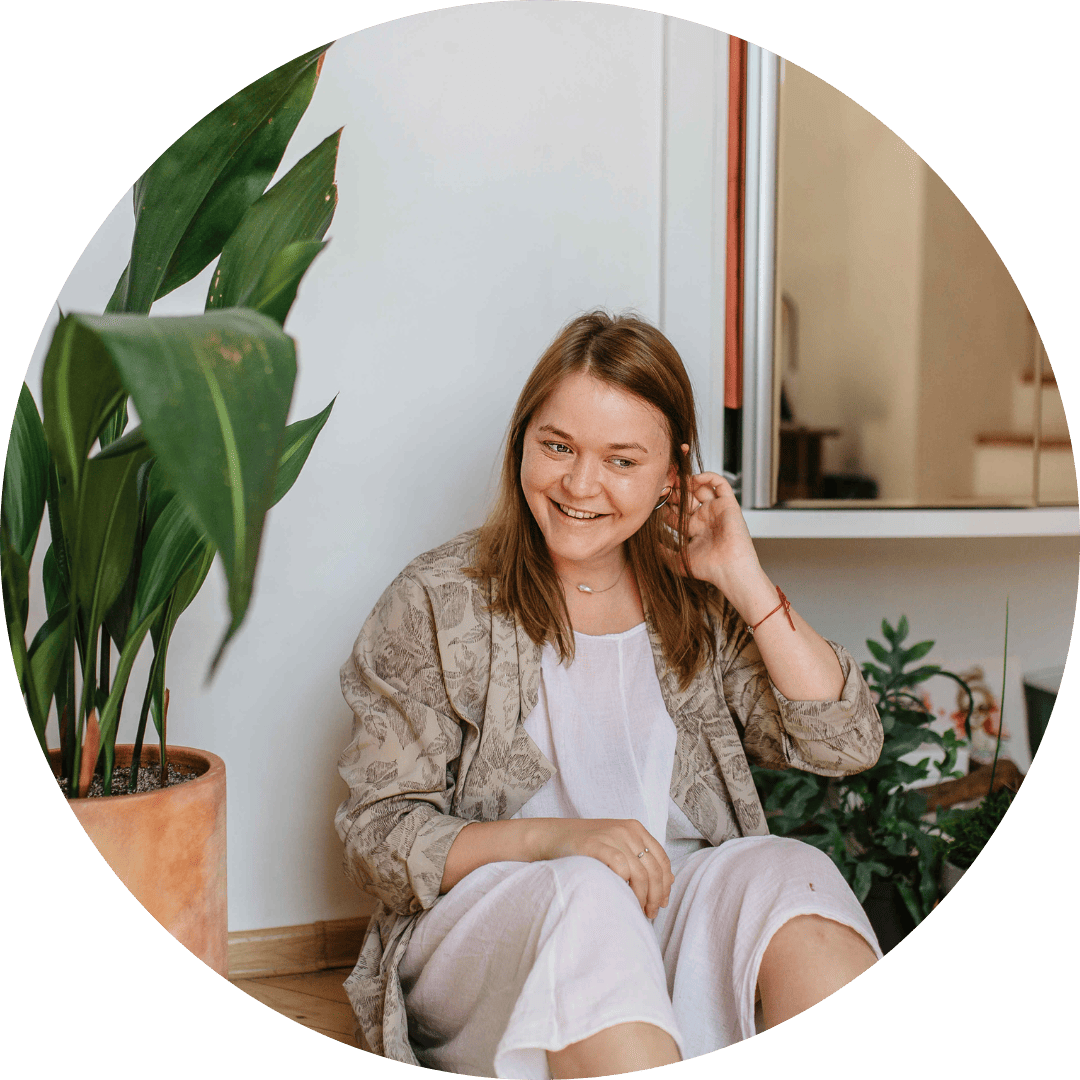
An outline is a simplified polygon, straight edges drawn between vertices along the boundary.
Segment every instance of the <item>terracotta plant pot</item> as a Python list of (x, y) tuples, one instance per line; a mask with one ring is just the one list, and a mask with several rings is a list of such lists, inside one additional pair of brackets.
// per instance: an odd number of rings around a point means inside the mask
[[(224, 761), (210, 752), (170, 745), (167, 759), (175, 766), (192, 768), (200, 774), (196, 779), (154, 791), (118, 796), (73, 799), (68, 803), (102, 856), (135, 897), (175, 938), (218, 973), (227, 977), (226, 798)], [(115, 766), (129, 766), (133, 749), (131, 745), (116, 746)], [(147, 765), (159, 762), (159, 747), (143, 747), (142, 764)], [(51, 750), (54, 773), (59, 771), (59, 750)]]

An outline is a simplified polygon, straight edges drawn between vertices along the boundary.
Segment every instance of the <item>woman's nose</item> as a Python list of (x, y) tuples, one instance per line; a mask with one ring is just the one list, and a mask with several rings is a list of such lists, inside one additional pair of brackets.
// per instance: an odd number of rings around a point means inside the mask
[(577, 456), (571, 465), (564, 479), (564, 486), (569, 494), (582, 498), (592, 496), (599, 493), (600, 487), (598, 472), (598, 463), (590, 461), (583, 456)]

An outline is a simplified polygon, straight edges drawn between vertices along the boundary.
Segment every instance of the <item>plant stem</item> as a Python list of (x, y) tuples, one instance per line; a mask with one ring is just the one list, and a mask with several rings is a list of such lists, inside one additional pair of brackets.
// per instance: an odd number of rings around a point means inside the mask
[(159, 787), (164, 788), (167, 784), (167, 749), (166, 745), (167, 717), (169, 702), (169, 692), (167, 687), (163, 693), (161, 724), (160, 733), (160, 776)]
[[(75, 728), (75, 692), (74, 633), (71, 634), (66, 652), (65, 692), (66, 698), (62, 717), (60, 722), (62, 775), (69, 779), (69, 791), (74, 764)], [(71, 611), (69, 618), (74, 620), (75, 614)]]
[(144, 694), (133, 751), (128, 787), (129, 792), (134, 791), (137, 784), (138, 771), (141, 761), (141, 754), (150, 707), (152, 694), (159, 662), (160, 651), (155, 651), (154, 657)]
[(95, 687), (94, 676), (96, 661), (97, 634), (91, 629), (87, 636), (85, 654), (83, 658), (83, 684), (76, 726), (73, 769), (70, 784), (70, 798), (77, 798), (81, 794), (78, 783), (81, 770), (81, 761), (86, 717), (92, 707)]
[(1009, 601), (1008, 596), (1006, 600), (1003, 658), (1003, 665), (1002, 688), (1000, 701), (997, 738), (989, 785), (988, 796), (993, 794), (993, 785), (1002, 738), (1004, 723), (1004, 712), (1006, 681)]
[(973, 693), (969, 685), (965, 681), (955, 674), (949, 671), (942, 670), (936, 673), (951, 679), (957, 683), (964, 691), (967, 695), (968, 703), (967, 713), (965, 717), (964, 724), (965, 736), (970, 740), (971, 736), (970, 719), (974, 710), (974, 698)]
[(110, 682), (111, 640), (106, 628), (103, 623), (100, 629), (100, 654), (98, 687), (107, 693)]

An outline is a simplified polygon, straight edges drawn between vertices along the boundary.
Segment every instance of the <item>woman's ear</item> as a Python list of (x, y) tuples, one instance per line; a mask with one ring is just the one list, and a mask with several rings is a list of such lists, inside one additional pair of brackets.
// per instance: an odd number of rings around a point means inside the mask
[[(666, 484), (674, 489), (677, 485), (677, 481), (679, 473), (677, 463), (673, 461), (669, 469), (666, 480)], [(683, 455), (689, 454), (689, 445), (685, 443), (681, 445), (681, 451)]]

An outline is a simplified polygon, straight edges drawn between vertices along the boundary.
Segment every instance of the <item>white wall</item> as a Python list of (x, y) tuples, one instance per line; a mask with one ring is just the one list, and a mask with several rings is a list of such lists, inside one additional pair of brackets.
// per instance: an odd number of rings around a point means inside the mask
[[(684, 23), (669, 23), (666, 48), (661, 17), (625, 9), (574, 4), (522, 4), (458, 9), (394, 22), (335, 43), (285, 166), (344, 123), (338, 174), (340, 201), (327, 249), (306, 279), (287, 327), (299, 342), (300, 371), (292, 416), (309, 415), (337, 393), (336, 408), (291, 495), (270, 514), (251, 611), (212, 684), (202, 685), (208, 661), (225, 623), (224, 591), (216, 571), (178, 627), (170, 657), (170, 737), (221, 754), (228, 768), (230, 925), (234, 931), (348, 916), (359, 909), (358, 894), (344, 878), (331, 816), (345, 792), (334, 762), (350, 731), (336, 676), (364, 617), (393, 574), (413, 555), (481, 521), (502, 433), (524, 376), (563, 320), (591, 306), (636, 307), (646, 318), (663, 320), (697, 385), (705, 427), (723, 334), (715, 282), (723, 280), (723, 205), (726, 38)], [(907, 611), (915, 632), (984, 654), (998, 630), (998, 587), (1027, 593), (1015, 641), (1031, 667), (1062, 660), (1076, 594), (1076, 549), (1072, 541), (761, 541), (764, 565), (809, 618), (864, 657), (862, 641), (885, 616)], [(63, 310), (101, 310), (126, 259), (131, 214), (126, 200), (108, 219), (64, 286)], [(200, 311), (208, 274), (154, 309)], [(39, 388), (40, 350), (27, 379)], [(661, 220), (668, 225), (661, 262)]]

